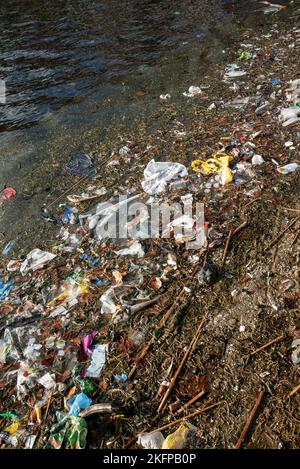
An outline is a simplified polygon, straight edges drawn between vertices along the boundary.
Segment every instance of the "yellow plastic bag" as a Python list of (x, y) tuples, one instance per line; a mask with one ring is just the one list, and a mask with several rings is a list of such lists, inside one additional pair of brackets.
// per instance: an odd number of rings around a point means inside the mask
[(232, 182), (233, 178), (232, 172), (229, 165), (233, 158), (232, 156), (225, 153), (217, 153), (214, 157), (209, 159), (205, 161), (199, 160), (194, 160), (191, 165), (192, 169), (195, 171), (205, 175), (219, 174), (221, 177), (221, 184), (224, 185)]
[(195, 427), (190, 424), (187, 422), (182, 422), (177, 430), (166, 438), (162, 446), (162, 449), (183, 449), (185, 446), (187, 442), (187, 437), (189, 433), (191, 430), (195, 430)]
[(9, 426), (4, 429), (4, 432), (8, 433), (12, 436), (14, 436), (17, 432), (19, 428), (20, 424), (20, 421), (16, 420), (9, 425)]

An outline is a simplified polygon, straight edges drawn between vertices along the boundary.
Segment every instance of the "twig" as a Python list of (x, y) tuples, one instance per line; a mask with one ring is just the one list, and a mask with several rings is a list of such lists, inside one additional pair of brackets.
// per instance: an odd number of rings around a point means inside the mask
[(281, 207), (282, 210), (284, 210), (292, 212), (300, 212), (300, 209), (296, 209), (284, 207)]
[(298, 385), (294, 388), (293, 389), (288, 395), (288, 397), (291, 397), (295, 394), (300, 390), (300, 384)]
[(234, 230), (232, 229), (230, 229), (226, 243), (222, 258), (222, 266), (224, 265), (226, 258), (230, 242), (232, 238)]
[(265, 250), (265, 252), (272, 248), (275, 244), (277, 244), (287, 231), (293, 226), (300, 220), (300, 216), (295, 218), (294, 218), (291, 223), (287, 226), (287, 228), (280, 233), (269, 245)]
[(220, 405), (225, 401), (221, 401), (203, 408), (196, 411), (190, 414), (175, 421), (158, 428), (157, 429), (150, 432), (151, 433), (161, 431), (174, 426), (181, 422), (185, 420), (188, 420), (192, 418), (197, 415), (199, 415)]
[(194, 349), (198, 340), (202, 328), (207, 318), (203, 318), (205, 319), (202, 319), (199, 325), (185, 354), (175, 374), (172, 379), (164, 396), (159, 405), (157, 412), (157, 414), (160, 414), (173, 388), (182, 369), (189, 356)]
[(300, 235), (300, 229), (296, 234), (292, 242), (292, 246), (293, 245), (295, 244), (297, 240)]
[(227, 254), (232, 237), (238, 233), (248, 224), (248, 220), (245, 220), (240, 226), (235, 229), (230, 229), (226, 243), (223, 254), (222, 259), (222, 266), (224, 265), (227, 255)]
[(185, 404), (177, 411), (174, 413), (174, 417), (178, 415), (184, 411), (184, 410), (195, 402), (202, 397), (205, 393), (206, 392), (202, 390), (201, 392), (200, 392)]
[(249, 357), (254, 355), (265, 349), (270, 346), (276, 343), (284, 340), (285, 336), (283, 335), (280, 336), (270, 341), (264, 345), (255, 350), (249, 354), (244, 356), (243, 358)]
[(261, 200), (261, 198), (257, 197), (259, 198), (256, 198), (247, 203), (243, 208), (245, 209), (246, 208), (252, 204), (259, 200)]
[(65, 191), (59, 196), (46, 206), (45, 209), (47, 209), (57, 202), (62, 198), (68, 193), (76, 187), (80, 185), (86, 178), (87, 180), (87, 176), (83, 176), (74, 184), (68, 189)]
[(52, 390), (48, 400), (45, 414), (44, 419), (44, 424), (46, 423), (47, 417), (49, 410), (53, 395), (54, 391), (52, 388)]
[(246, 227), (248, 223), (248, 219), (246, 220), (238, 227), (234, 230), (232, 236), (236, 235), (239, 232), (245, 227)]
[(257, 398), (254, 406), (246, 423), (238, 440), (238, 441), (235, 446), (235, 449), (240, 449), (240, 448), (243, 443), (245, 439), (249, 429), (253, 421), (259, 407), (264, 396), (266, 390), (262, 390), (259, 394)]

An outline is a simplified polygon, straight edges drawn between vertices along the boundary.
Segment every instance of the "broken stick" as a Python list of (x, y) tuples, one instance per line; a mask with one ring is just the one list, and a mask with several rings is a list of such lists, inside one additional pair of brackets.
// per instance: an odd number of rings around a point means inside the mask
[(184, 356), (173, 378), (170, 383), (166, 392), (162, 400), (161, 401), (157, 411), (157, 415), (161, 413), (172, 390), (183, 367), (189, 356), (194, 349), (198, 340), (202, 328), (207, 318), (203, 318), (205, 319), (202, 319), (193, 337), (189, 347)]
[(280, 336), (270, 341), (264, 345), (255, 350), (249, 354), (244, 356), (243, 358), (246, 358), (254, 355), (265, 349), (270, 346), (274, 344), (284, 340), (285, 336), (283, 335)]
[(191, 399), (178, 410), (174, 413), (174, 417), (178, 415), (184, 411), (188, 407), (198, 400), (199, 399), (205, 394), (205, 391), (201, 390), (203, 391), (200, 392), (195, 396)]
[(222, 267), (224, 264), (226, 259), (229, 246), (231, 240), (233, 235), (234, 230), (232, 229), (230, 229), (226, 243), (225, 248), (223, 253), (222, 262)]
[(288, 397), (291, 397), (299, 391), (300, 391), (300, 384), (298, 385), (294, 388), (293, 389), (288, 395)]
[(249, 429), (254, 419), (258, 409), (264, 396), (265, 392), (263, 389), (259, 394), (254, 406), (246, 423), (238, 440), (238, 441), (235, 446), (235, 449), (240, 449), (240, 448), (243, 443), (245, 439)]
[(238, 233), (248, 224), (248, 220), (245, 220), (240, 226), (235, 229), (230, 229), (228, 236), (223, 254), (222, 261), (222, 266), (224, 265), (227, 255), (227, 254), (232, 237)]
[(161, 431), (174, 426), (183, 421), (188, 420), (192, 418), (197, 415), (199, 415), (218, 406), (224, 402), (225, 401), (220, 401), (216, 403), (203, 408), (196, 411), (190, 414), (175, 421), (158, 428), (158, 429), (151, 431), (150, 433)]

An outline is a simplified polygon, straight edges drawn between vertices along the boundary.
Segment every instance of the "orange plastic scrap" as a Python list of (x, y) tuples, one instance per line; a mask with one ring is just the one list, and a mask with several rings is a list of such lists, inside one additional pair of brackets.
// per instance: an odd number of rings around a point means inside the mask
[(193, 170), (204, 175), (220, 174), (220, 181), (222, 185), (232, 182), (233, 178), (232, 172), (229, 165), (233, 158), (232, 156), (225, 153), (217, 153), (214, 157), (209, 159), (205, 161), (199, 160), (194, 160), (191, 165)]

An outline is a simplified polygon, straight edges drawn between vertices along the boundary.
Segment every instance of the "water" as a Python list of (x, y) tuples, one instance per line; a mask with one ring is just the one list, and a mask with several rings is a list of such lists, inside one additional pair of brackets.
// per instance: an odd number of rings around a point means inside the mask
[[(53, 158), (58, 158), (63, 163), (73, 150), (90, 146), (109, 132), (109, 128), (118, 118), (124, 122), (132, 116), (159, 105), (159, 95), (163, 93), (180, 94), (192, 84), (198, 84), (214, 63), (223, 59), (223, 50), (238, 36), (241, 24), (257, 20), (252, 14), (258, 4), (257, 0), (112, 0), (108, 1), (88, 0), (12, 0), (1, 3), (0, 20), (0, 79), (5, 80), (6, 90), (6, 104), (0, 104), (0, 189), (5, 184), (13, 185), (18, 191), (17, 200), (6, 205), (4, 219), (0, 212), (1, 229), (9, 237), (15, 234), (9, 225), (21, 225), (21, 219), (25, 218), (36, 224), (36, 210), (46, 199), (52, 196), (51, 187), (62, 172), (62, 167), (55, 165), (46, 171), (43, 166)], [(137, 98), (136, 93), (143, 89), (146, 94), (144, 98)]]
[(103, 87), (113, 84), (121, 83), (122, 79), (145, 70), (150, 66), (155, 66), (162, 57), (173, 51), (177, 51), (184, 47), (186, 42), (206, 42), (209, 49), (209, 42), (213, 41), (212, 47), (226, 38), (224, 31), (229, 24), (235, 22), (239, 11), (236, 4), (245, 2), (224, 1), (154, 0), (101, 1), (91, 0), (51, 0), (51, 2), (26, 0), (12, 0), (8, 2), (2, 2), (0, 17), (1, 30), (0, 35), (0, 77), (6, 81), (7, 95), (7, 105), (1, 107), (0, 131), (10, 131), (38, 124), (52, 113), (70, 104), (81, 102)]

